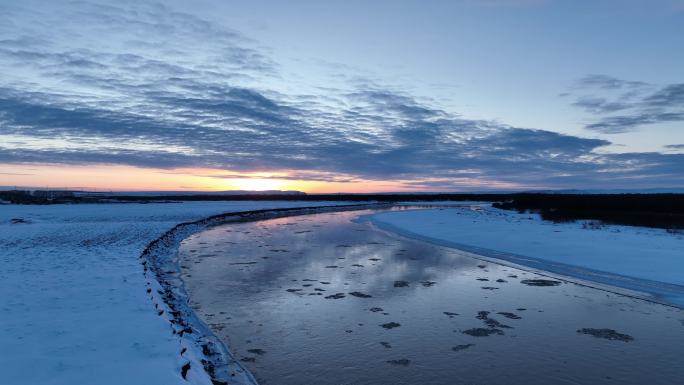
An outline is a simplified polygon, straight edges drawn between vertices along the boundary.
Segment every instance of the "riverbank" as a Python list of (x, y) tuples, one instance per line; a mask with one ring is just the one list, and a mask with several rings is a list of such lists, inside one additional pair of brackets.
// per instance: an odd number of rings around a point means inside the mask
[(365, 218), (383, 229), (446, 246), (453, 247), (503, 261), (606, 285), (642, 292), (656, 300), (684, 307), (684, 279), (680, 273), (684, 268), (684, 258), (681, 251), (684, 247), (684, 234), (671, 233), (661, 229), (611, 225), (604, 225), (594, 221), (580, 221), (568, 223), (557, 223), (541, 220), (537, 214), (522, 214), (512, 211), (496, 209), (488, 206), (482, 206), (475, 208), (453, 208), (388, 212)]
[[(220, 213), (275, 208), (311, 206), (324, 202), (201, 202), (138, 204), (55, 205), (0, 205), (0, 290), (0, 317), (3, 321), (3, 332), (0, 337), (4, 367), (0, 382), (11, 384), (123, 384), (168, 385), (189, 383), (182, 377), (182, 368), (188, 361), (179, 354), (183, 348), (164, 317), (155, 308), (139, 256), (149, 244), (179, 223), (198, 220)], [(208, 377), (198, 378), (195, 383), (208, 383)], [(328, 203), (335, 206), (344, 202)]]

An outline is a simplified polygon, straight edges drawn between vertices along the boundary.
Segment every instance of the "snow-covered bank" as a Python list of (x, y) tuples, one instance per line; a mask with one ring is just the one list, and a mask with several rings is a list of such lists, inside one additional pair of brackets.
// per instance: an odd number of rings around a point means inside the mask
[(491, 202), (485, 201), (401, 201), (396, 203), (396, 205), (402, 206), (459, 206), (482, 205), (491, 205)]
[(181, 376), (181, 368), (188, 361), (180, 357), (181, 347), (178, 336), (173, 334), (168, 322), (154, 308), (139, 257), (148, 244), (179, 223), (197, 220), (220, 213), (282, 207), (298, 207), (340, 203), (308, 202), (188, 202), (161, 204), (115, 204), (26, 206), (0, 205), (0, 316), (2, 328), (0, 335), (0, 359), (3, 363), (0, 383), (9, 385), (50, 384), (146, 384), (188, 384)]
[(665, 230), (623, 226), (587, 226), (584, 221), (558, 224), (540, 220), (537, 215), (523, 214), (485, 206), (474, 209), (461, 208), (400, 211), (381, 213), (368, 218), (379, 227), (409, 236), (538, 269), (587, 280), (647, 293), (669, 303), (684, 306), (684, 234), (669, 234)]

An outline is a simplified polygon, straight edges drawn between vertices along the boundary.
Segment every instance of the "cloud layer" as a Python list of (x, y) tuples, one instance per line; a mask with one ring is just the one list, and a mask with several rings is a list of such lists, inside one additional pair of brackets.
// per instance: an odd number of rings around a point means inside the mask
[[(666, 185), (684, 185), (684, 155), (652, 153), (605, 154), (599, 150), (610, 142), (533, 129), (513, 127), (493, 121), (466, 119), (417, 99), (404, 90), (386, 86), (369, 79), (357, 79), (342, 88), (327, 88), (316, 94), (286, 94), (264, 86), (274, 79), (283, 80), (278, 64), (268, 57), (268, 49), (233, 30), (155, 3), (127, 2), (116, 5), (77, 2), (65, 8), (22, 9), (20, 5), (0, 5), (0, 69), (5, 75), (0, 80), (0, 163), (118, 164), (158, 168), (213, 168), (242, 172), (285, 170), (294, 178), (328, 181), (375, 180), (404, 180), (407, 185), (430, 190), (512, 186), (548, 187)], [(583, 78), (582, 87), (621, 94), (616, 98), (579, 98), (575, 104), (601, 117), (587, 128), (602, 132), (618, 132), (658, 121), (683, 121), (684, 85), (676, 84), (654, 90), (646, 84), (598, 76)]]
[(684, 122), (684, 83), (671, 84), (660, 87), (637, 81), (627, 81), (604, 75), (589, 75), (578, 82), (578, 96), (573, 105), (582, 109), (596, 116), (597, 120), (587, 125), (587, 129), (604, 133), (621, 133), (631, 131), (646, 126), (661, 123)]

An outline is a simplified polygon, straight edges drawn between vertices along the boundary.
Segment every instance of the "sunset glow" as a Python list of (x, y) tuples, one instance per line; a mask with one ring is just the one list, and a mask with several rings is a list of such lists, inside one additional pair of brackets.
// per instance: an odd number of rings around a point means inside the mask
[[(402, 192), (423, 191), (427, 188), (410, 180), (391, 181), (354, 179), (347, 181), (319, 181), (299, 179), (290, 179), (288, 172), (273, 172), (243, 173), (212, 169), (178, 169), (172, 170), (140, 168), (124, 166), (66, 166), (44, 165), (0, 165), (0, 178), (4, 186), (28, 187), (35, 188), (71, 189), (95, 191), (218, 191), (241, 190), (255, 191), (276, 190), (299, 191), (310, 193), (324, 193), (347, 192), (353, 193), (370, 192)], [(449, 181), (453, 183), (460, 183), (463, 190), (495, 188), (502, 189), (512, 189), (528, 187), (509, 183), (462, 178)], [(438, 179), (426, 182), (440, 182)]]

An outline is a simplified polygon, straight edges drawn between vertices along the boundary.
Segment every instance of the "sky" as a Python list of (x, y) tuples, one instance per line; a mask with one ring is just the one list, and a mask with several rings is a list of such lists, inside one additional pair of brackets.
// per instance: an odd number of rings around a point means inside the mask
[(562, 189), (636, 189), (684, 187), (684, 0), (640, 0), (262, 1), (65, 1), (1, 0), (0, 5), (0, 185), (109, 190), (297, 190), (309, 192), (462, 191)]

